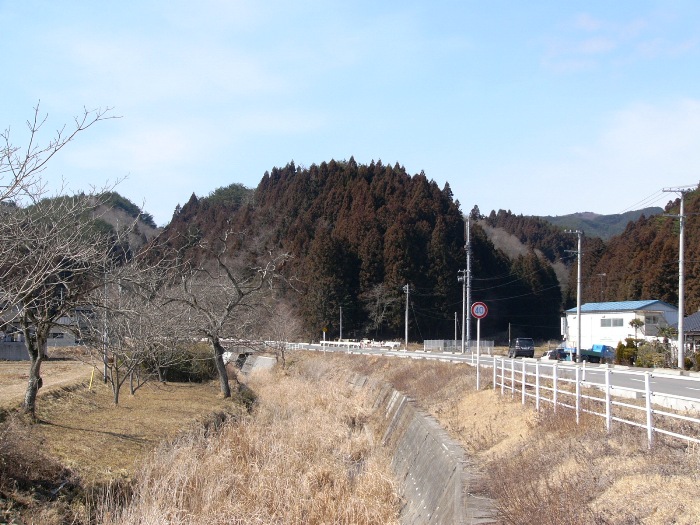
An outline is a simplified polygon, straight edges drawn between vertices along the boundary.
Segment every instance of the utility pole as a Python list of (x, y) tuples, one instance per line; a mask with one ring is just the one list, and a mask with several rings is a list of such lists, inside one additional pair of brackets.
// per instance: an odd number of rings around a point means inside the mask
[(409, 303), (410, 285), (406, 284), (403, 289), (406, 294), (405, 322), (405, 349), (408, 350), (408, 331), (409, 309)]
[[(465, 322), (466, 332), (467, 348), (469, 348), (471, 339), (470, 335), (471, 303), (471, 281), (472, 277), (471, 272), (471, 254), (470, 231), (470, 217), (467, 215), (466, 230), (466, 303), (468, 306), (466, 309), (466, 318)], [(462, 350), (464, 354), (464, 345)]]
[(580, 230), (565, 230), (565, 233), (576, 234), (578, 238), (577, 249), (578, 268), (577, 269), (577, 342), (575, 360), (576, 362), (580, 362), (581, 352), (581, 279), (581, 257), (582, 253), (581, 249), (583, 232)]
[(462, 282), (462, 328), (461, 349), (461, 353), (465, 353), (465, 341), (467, 325), (465, 321), (466, 319), (466, 280), (466, 270), (459, 270), (458, 273), (458, 282)]
[(339, 336), (339, 341), (342, 341), (342, 306), (340, 306), (340, 314), (339, 331), (340, 331)]
[(458, 331), (458, 323), (457, 312), (455, 312), (454, 319), (455, 326), (454, 327), (455, 332), (454, 333), (454, 339), (455, 349), (457, 345)]
[(600, 301), (604, 303), (604, 283), (606, 275), (606, 273), (601, 273), (597, 274), (600, 279), (601, 283), (600, 284)]
[(466, 258), (466, 270), (458, 270), (458, 282), (462, 282), (462, 321), (463, 325), (462, 332), (462, 336), (461, 353), (465, 353), (467, 347), (469, 348), (470, 332), (471, 280), (471, 261), (470, 238), (470, 217), (467, 215), (465, 223), (465, 232), (466, 242), (465, 246)]
[(678, 362), (677, 364), (679, 369), (684, 369), (684, 225), (685, 221), (684, 208), (684, 195), (691, 189), (685, 188), (667, 188), (662, 190), (665, 192), (673, 192), (680, 193), (680, 210), (679, 215), (664, 215), (679, 218), (680, 229), (679, 240), (679, 281), (678, 304)]

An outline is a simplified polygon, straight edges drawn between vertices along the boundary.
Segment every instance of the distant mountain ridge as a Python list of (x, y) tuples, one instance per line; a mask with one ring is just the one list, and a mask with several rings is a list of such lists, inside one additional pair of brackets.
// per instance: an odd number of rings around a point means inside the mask
[(561, 228), (583, 231), (587, 236), (594, 237), (599, 237), (604, 240), (608, 240), (612, 237), (623, 233), (625, 229), (630, 222), (635, 222), (643, 215), (648, 218), (663, 213), (663, 208), (659, 207), (649, 207), (638, 210), (632, 211), (621, 214), (602, 215), (591, 212), (583, 212), (559, 216), (539, 216), (539, 218)]

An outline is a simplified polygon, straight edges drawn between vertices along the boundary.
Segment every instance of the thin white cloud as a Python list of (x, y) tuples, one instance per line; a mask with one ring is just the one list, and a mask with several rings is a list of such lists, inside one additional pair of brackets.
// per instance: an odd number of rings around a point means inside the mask
[(233, 128), (245, 133), (270, 134), (279, 134), (283, 135), (294, 134), (303, 134), (322, 129), (326, 120), (322, 115), (314, 113), (295, 110), (286, 109), (279, 111), (264, 111), (245, 114), (232, 120)]
[(578, 43), (576, 51), (583, 55), (588, 55), (608, 53), (617, 47), (617, 43), (612, 39), (605, 37), (594, 37), (582, 41)]
[(591, 32), (599, 30), (603, 26), (603, 22), (595, 17), (588, 13), (580, 13), (574, 16), (574, 26), (581, 29), (585, 31)]
[[(686, 99), (663, 105), (654, 105), (647, 103), (633, 104), (612, 114), (596, 140), (589, 144), (572, 147), (567, 157), (535, 169), (537, 178), (543, 184), (559, 184), (563, 186), (565, 207), (560, 207), (559, 213), (570, 213), (578, 211), (596, 211), (600, 213), (617, 213), (626, 208), (638, 198), (664, 186), (675, 186), (689, 183), (698, 178), (700, 171), (700, 100)], [(580, 202), (599, 202), (596, 210), (580, 210)]]
[(546, 43), (541, 63), (544, 68), (559, 73), (567, 73), (593, 70), (606, 66), (618, 67), (622, 64), (641, 59), (646, 60), (679, 56), (698, 49), (699, 38), (669, 32), (666, 26), (669, 16), (651, 12), (644, 15), (631, 15), (629, 19), (622, 22), (607, 20), (585, 13), (576, 14), (568, 23), (563, 23), (557, 31), (546, 38)]

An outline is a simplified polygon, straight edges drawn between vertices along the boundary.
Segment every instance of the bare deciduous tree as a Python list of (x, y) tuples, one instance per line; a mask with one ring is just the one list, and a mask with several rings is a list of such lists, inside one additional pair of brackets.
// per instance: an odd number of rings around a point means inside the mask
[(383, 324), (386, 322), (387, 317), (400, 302), (400, 298), (395, 294), (390, 293), (385, 284), (381, 283), (375, 286), (361, 297), (367, 311), (371, 324), (369, 328), (374, 331), (375, 337)]
[(184, 309), (175, 303), (164, 307), (161, 294), (176, 268), (176, 258), (167, 247), (163, 239), (157, 239), (135, 251), (129, 242), (134, 225), (119, 229), (109, 258), (105, 263), (101, 287), (94, 287), (92, 292), (83, 299), (90, 305), (89, 314), (82, 325), (81, 335), (93, 364), (102, 362), (104, 369), (104, 380), (112, 386), (115, 405), (119, 403), (120, 390), (128, 378), (132, 395), (151, 375), (157, 375), (160, 380), (164, 369), (185, 359), (182, 342), (186, 339), (191, 342), (186, 326), (178, 317), (184, 314)]
[(114, 403), (118, 404), (122, 387), (129, 381), (131, 395), (149, 379), (154, 376), (162, 381), (164, 369), (184, 361), (187, 357), (183, 343), (189, 340), (183, 331), (185, 325), (178, 318), (179, 313), (160, 304), (156, 296), (148, 293), (147, 287), (142, 279), (153, 272), (142, 273), (139, 280), (133, 277), (140, 272), (133, 267), (138, 264), (132, 261), (120, 266), (117, 270), (107, 276), (104, 289), (95, 289), (91, 296), (92, 302), (91, 314), (84, 320), (81, 336), (94, 366), (102, 362), (105, 368), (104, 377), (112, 389)]
[(281, 362), (282, 368), (286, 367), (286, 353), (287, 343), (297, 341), (303, 335), (303, 323), (292, 306), (284, 302), (275, 302), (270, 308), (261, 330), (265, 342), (265, 346), (274, 352), (278, 362)]
[(19, 326), (24, 334), (30, 361), (29, 379), (24, 402), (24, 409), (34, 416), (37, 391), (42, 383), (40, 370), (50, 330), (92, 286), (90, 275), (95, 265), (104, 264), (108, 240), (90, 227), (95, 201), (85, 196), (46, 200), (41, 200), (46, 186), (42, 174), (50, 160), (80, 133), (100, 121), (111, 118), (110, 109), (84, 110), (71, 127), (62, 126), (44, 146), (39, 145), (39, 132), (46, 123), (47, 117), (41, 116), (38, 103), (32, 119), (27, 121), (29, 137), (25, 146), (17, 146), (12, 142), (9, 127), (0, 136), (0, 307), (5, 321)]
[[(213, 243), (200, 247), (206, 255), (203, 263), (195, 265), (180, 275), (177, 289), (169, 292), (166, 303), (178, 303), (187, 307), (189, 323), (192, 332), (205, 338), (211, 345), (223, 397), (231, 397), (231, 390), (223, 357), (225, 350), (224, 339), (245, 339), (257, 321), (256, 317), (265, 304), (266, 298), (272, 293), (274, 284), (281, 279), (281, 268), (289, 257), (287, 253), (276, 255), (268, 252), (257, 257), (254, 252), (244, 249), (241, 243), (247, 239), (245, 234), (226, 232)], [(237, 391), (240, 386), (235, 378)]]
[(34, 415), (36, 395), (42, 383), (40, 370), (50, 332), (62, 317), (69, 316), (74, 309), (82, 304), (88, 294), (102, 282), (96, 277), (110, 257), (112, 242), (108, 236), (94, 228), (94, 222), (91, 214), (96, 202), (92, 196), (76, 196), (42, 200), (30, 207), (0, 207), (0, 243), (4, 247), (0, 264), (0, 296), (14, 315), (9, 321), (17, 325), (23, 333), (30, 360), (29, 380), (24, 402), (25, 410)]
[(26, 146), (18, 146), (12, 142), (10, 128), (0, 134), (0, 203), (21, 199), (27, 199), (31, 202), (35, 202), (45, 194), (45, 182), (41, 176), (49, 161), (81, 132), (101, 121), (118, 117), (110, 115), (111, 108), (90, 110), (84, 109), (80, 116), (75, 117), (72, 127), (64, 126), (56, 131), (53, 137), (43, 146), (38, 144), (38, 136), (42, 128), (46, 125), (47, 115), (40, 114), (40, 103), (34, 107), (33, 118), (26, 121), (27, 129), (29, 134)]

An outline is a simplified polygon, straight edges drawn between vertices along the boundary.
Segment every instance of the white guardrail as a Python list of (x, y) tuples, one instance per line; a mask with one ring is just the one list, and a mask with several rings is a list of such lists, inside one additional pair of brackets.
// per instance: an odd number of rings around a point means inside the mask
[[(668, 376), (648, 371), (616, 370), (606, 367), (596, 368), (595, 371), (604, 375), (604, 382), (600, 384), (587, 383), (585, 379), (586, 368), (572, 364), (568, 365), (557, 362), (549, 363), (537, 360), (519, 360), (494, 356), (473, 356), (469, 363), (477, 368), (477, 390), (481, 387), (482, 368), (489, 368), (493, 389), (512, 396), (519, 395), (523, 404), (529, 399), (533, 399), (538, 412), (543, 403), (551, 404), (555, 413), (558, 407), (565, 407), (575, 411), (577, 424), (583, 412), (605, 418), (606, 430), (611, 432), (613, 421), (646, 429), (649, 449), (653, 446), (655, 433), (671, 436), (691, 443), (700, 444), (699, 432), (692, 436), (661, 427), (663, 422), (682, 421), (700, 426), (700, 418), (661, 409), (660, 405), (669, 404), (669, 400), (695, 405), (699, 400), (667, 393), (655, 394), (651, 388), (651, 378)], [(612, 374), (643, 378), (644, 388), (612, 386)], [(621, 401), (622, 397), (642, 400), (637, 404)], [(683, 376), (674, 376), (674, 380), (687, 381), (697, 379)], [(594, 391), (602, 391), (602, 395), (594, 395)]]
[[(480, 389), (484, 368), (488, 370), (488, 378), (494, 391), (500, 390), (502, 395), (520, 396), (522, 404), (532, 399), (538, 412), (543, 404), (550, 404), (555, 412), (561, 407), (574, 410), (578, 424), (582, 413), (604, 418), (607, 431), (611, 433), (613, 422), (625, 424), (645, 429), (649, 448), (653, 447), (655, 434), (670, 436), (695, 444), (700, 444), (700, 418), (694, 417), (698, 410), (682, 410), (675, 412), (663, 409), (676, 406), (698, 407), (699, 399), (668, 393), (655, 393), (651, 387), (651, 379), (656, 378), (669, 378), (668, 374), (651, 371), (639, 371), (623, 369), (613, 369), (606, 365), (588, 368), (588, 374), (604, 374), (603, 382), (586, 381), (587, 368), (573, 363), (532, 359), (513, 359), (501, 356), (488, 356), (472, 354), (460, 354), (416, 353), (405, 352), (386, 352), (387, 356), (415, 357), (466, 363), (476, 367), (476, 389)], [(612, 384), (612, 374), (642, 379), (644, 383), (643, 389)], [(287, 344), (288, 349), (314, 349), (309, 344)], [(673, 379), (679, 381), (698, 381), (695, 377), (672, 375)], [(684, 431), (695, 431), (693, 435), (681, 433)], [(678, 426), (688, 430), (678, 431)], [(348, 352), (353, 353), (351, 347), (347, 347)], [(628, 402), (621, 399), (637, 400)]]

